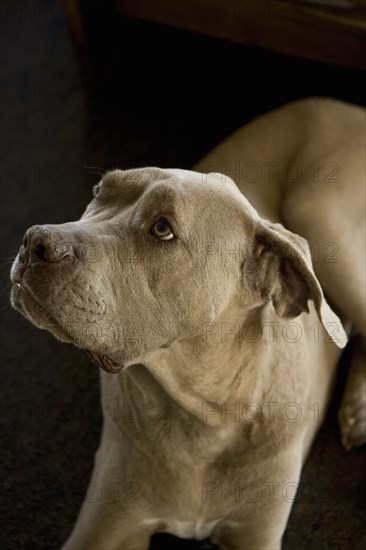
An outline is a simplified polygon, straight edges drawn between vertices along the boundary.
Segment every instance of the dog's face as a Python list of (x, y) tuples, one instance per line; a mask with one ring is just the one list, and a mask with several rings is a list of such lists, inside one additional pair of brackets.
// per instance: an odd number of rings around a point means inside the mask
[(26, 233), (18, 255), (12, 267), (12, 304), (38, 327), (49, 330), (58, 338), (89, 351), (98, 364), (109, 372), (118, 372), (123, 365), (157, 348), (169, 345), (177, 339), (201, 334), (204, 323), (211, 322), (233, 301), (245, 311), (271, 299), (280, 316), (294, 317), (307, 310), (307, 299), (314, 299), (321, 318), (322, 293), (309, 264), (309, 258), (304, 258), (294, 244), (306, 245), (305, 241), (283, 229), (267, 226), (229, 178), (224, 181), (218, 174), (202, 175), (193, 171), (148, 168), (137, 170), (108, 172), (96, 188), (93, 199), (79, 221), (57, 225), (32, 226)]
[(223, 184), (218, 174), (206, 176), (195, 172), (180, 170), (151, 169), (108, 172), (95, 189), (94, 197), (79, 221), (57, 225), (34, 226), (27, 231), (21, 248), (12, 268), (12, 304), (39, 327), (49, 330), (58, 338), (91, 351), (107, 370), (116, 371), (125, 363), (155, 348), (166, 345), (176, 339), (200, 333), (204, 322), (211, 322), (232, 297), (241, 281), (241, 269), (246, 247), (256, 213), (229, 179)]

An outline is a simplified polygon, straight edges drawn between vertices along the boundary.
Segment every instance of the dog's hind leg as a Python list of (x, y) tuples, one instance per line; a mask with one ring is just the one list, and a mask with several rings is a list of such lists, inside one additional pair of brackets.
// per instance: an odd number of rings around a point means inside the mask
[(345, 391), (339, 414), (339, 421), (343, 446), (348, 449), (366, 442), (366, 300), (365, 292), (366, 286), (366, 269), (365, 216), (364, 212), (365, 190), (363, 184), (357, 184), (356, 179), (348, 178), (348, 185), (331, 187), (308, 185), (294, 191), (286, 198), (282, 214), (287, 226), (307, 239), (310, 247), (315, 272), (326, 295), (337, 309), (342, 321), (350, 321), (358, 333), (353, 342), (352, 357)]
[(366, 443), (366, 339), (357, 334), (352, 343), (352, 355), (350, 368), (346, 385), (338, 417), (343, 446), (348, 450), (355, 446), (358, 446)]
[(286, 226), (308, 240), (312, 256), (314, 270), (326, 295), (342, 319), (347, 319), (366, 339), (366, 235), (364, 206), (365, 202), (365, 190), (363, 184), (347, 178), (347, 182), (317, 185), (310, 182), (295, 189), (291, 189), (284, 201), (281, 216)]

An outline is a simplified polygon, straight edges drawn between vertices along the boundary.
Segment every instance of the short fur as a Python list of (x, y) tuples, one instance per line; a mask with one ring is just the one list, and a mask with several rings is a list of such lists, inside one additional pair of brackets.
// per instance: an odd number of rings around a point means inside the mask
[[(316, 99), (294, 103), (266, 115), (244, 127), (211, 152), (192, 171), (154, 168), (107, 172), (80, 222), (30, 227), (12, 269), (12, 304), (37, 326), (88, 351), (100, 366), (104, 427), (87, 497), (64, 550), (147, 550), (152, 533), (166, 531), (182, 537), (202, 539), (210, 535), (222, 550), (279, 548), (305, 458), (326, 411), (338, 358), (348, 339), (341, 322), (324, 299), (322, 287), (344, 322), (347, 318), (365, 338), (364, 211), (364, 110), (332, 100)], [(345, 447), (365, 441), (362, 395), (353, 395), (364, 379), (364, 352), (360, 343), (355, 354), (356, 383), (350, 380), (340, 420)], [(164, 241), (153, 231), (157, 220), (168, 220), (174, 237)]]

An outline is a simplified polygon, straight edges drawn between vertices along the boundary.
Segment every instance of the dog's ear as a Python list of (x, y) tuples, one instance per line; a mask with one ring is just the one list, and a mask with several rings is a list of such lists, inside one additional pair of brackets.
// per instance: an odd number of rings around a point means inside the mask
[(301, 237), (287, 230), (281, 224), (273, 224), (260, 220), (256, 225), (253, 238), (249, 245), (249, 249), (244, 266), (244, 277), (246, 284), (259, 293), (262, 299), (272, 300), (276, 313), (283, 318), (295, 318), (303, 312), (309, 312), (307, 304), (309, 299), (313, 301), (320, 321), (332, 340), (342, 349), (347, 343), (347, 338), (340, 320), (331, 309), (325, 299), (319, 282), (314, 274), (309, 247), (307, 241)]

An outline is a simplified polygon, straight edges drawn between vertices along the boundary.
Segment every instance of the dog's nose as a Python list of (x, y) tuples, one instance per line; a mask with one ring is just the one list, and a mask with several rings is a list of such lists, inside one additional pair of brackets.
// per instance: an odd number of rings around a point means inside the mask
[(25, 233), (19, 255), (21, 261), (29, 265), (36, 262), (58, 262), (66, 258), (70, 259), (74, 256), (73, 245), (59, 230), (50, 226), (41, 226), (37, 225), (29, 228)]

